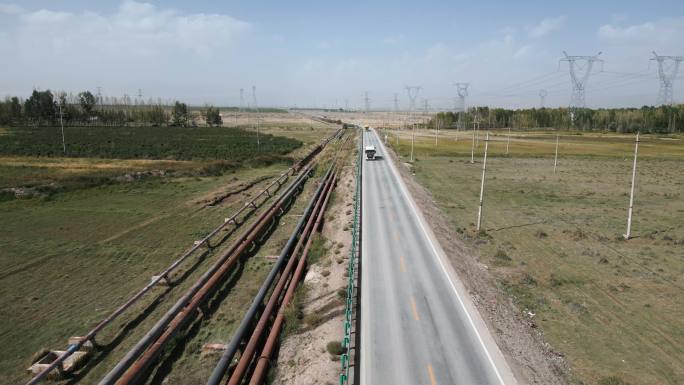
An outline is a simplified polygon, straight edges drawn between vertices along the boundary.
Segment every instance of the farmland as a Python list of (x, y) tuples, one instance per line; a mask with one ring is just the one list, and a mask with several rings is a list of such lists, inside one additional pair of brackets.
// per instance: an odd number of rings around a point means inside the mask
[[(27, 378), (25, 369), (30, 364), (32, 355), (42, 348), (63, 348), (68, 337), (83, 333), (191, 245), (244, 203), (274, 177), (291, 165), (292, 159), (331, 133), (335, 126), (288, 125), (289, 136), (278, 136), (279, 127), (269, 128), (275, 135), (261, 134), (262, 151), (269, 151), (273, 156), (261, 157), (254, 151), (256, 132), (231, 128), (66, 128), (67, 146), (75, 151), (61, 158), (61, 135), (58, 131), (32, 131), (41, 145), (24, 147), (19, 143), (30, 143), (30, 135), (21, 128), (1, 129), (0, 137), (4, 149), (0, 158), (0, 181), (3, 189), (33, 185), (42, 194), (0, 202), (0, 288), (2, 292), (0, 322), (5, 325), (0, 340), (7, 348), (0, 355), (0, 382), (18, 383)], [(173, 289), (159, 288), (97, 337), (102, 349), (94, 360), (95, 366), (87, 366), (74, 378), (84, 383), (95, 383), (209, 265), (230, 241), (231, 233), (228, 239), (201, 258), (195, 258), (177, 272)], [(179, 361), (179, 368), (198, 365), (198, 347), (205, 342), (218, 342), (228, 337), (272, 263), (260, 257), (275, 252), (297, 220), (296, 216), (287, 215), (280, 220), (271, 237), (254, 258), (243, 261), (236, 274), (221, 291), (226, 296), (223, 305), (216, 307), (210, 333), (203, 331), (188, 349), (189, 359)], [(171, 369), (162, 365), (156, 375), (163, 379)], [(46, 187), (63, 186), (45, 196)], [(209, 205), (216, 197), (224, 197), (219, 204)], [(178, 367), (168, 375), (176, 379)], [(196, 373), (205, 377), (208, 367)], [(291, 209), (300, 210), (301, 202)]]
[[(82, 157), (124, 159), (166, 159), (181, 160), (204, 159), (220, 159), (237, 161), (260, 153), (272, 155), (283, 155), (299, 147), (300, 143), (292, 139), (261, 134), (259, 147), (257, 145), (256, 132), (232, 128), (212, 127), (185, 128), (181, 127), (65, 127), (66, 157)], [(17, 127), (2, 129), (0, 136), (0, 155), (51, 157), (64, 156), (60, 127)]]
[[(684, 183), (684, 147), (681, 136), (643, 136), (639, 149), (633, 239), (624, 240), (634, 141), (633, 136), (615, 134), (567, 133), (560, 137), (558, 170), (553, 174), (555, 132), (513, 132), (508, 156), (506, 132), (497, 132), (489, 144), (484, 204), (483, 233), (475, 232), (484, 145), (483, 135), (475, 149), (475, 164), (470, 163), (472, 133), (440, 132), (435, 145), (434, 132), (420, 131), (416, 139), (413, 171), (418, 182), (425, 186), (451, 222), (453, 229), (495, 277), (502, 292), (513, 299), (520, 313), (542, 331), (547, 341), (571, 363), (574, 383), (593, 384), (614, 375), (631, 384), (680, 384), (684, 374), (684, 321), (684, 307), (680, 306), (684, 288), (684, 240), (682, 187)], [(402, 160), (409, 162), (410, 132), (400, 132), (398, 146), (395, 131), (389, 131), (389, 141)]]

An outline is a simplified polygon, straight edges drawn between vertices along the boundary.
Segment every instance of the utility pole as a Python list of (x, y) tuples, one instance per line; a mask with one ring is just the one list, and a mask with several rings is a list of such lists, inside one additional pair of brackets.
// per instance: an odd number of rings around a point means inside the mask
[(679, 67), (681, 62), (684, 61), (684, 56), (665, 56), (657, 55), (655, 51), (653, 53), (654, 57), (650, 60), (657, 62), (660, 85), (658, 100), (658, 105), (673, 105), (673, 84), (678, 74)]
[(421, 89), (421, 86), (406, 86), (405, 88), (407, 92), (409, 99), (410, 103), (409, 110), (409, 120), (412, 125), (412, 135), (411, 144), (410, 161), (413, 162), (414, 158), (414, 153), (415, 131), (415, 124), (413, 121), (413, 113), (415, 106), (415, 101)]
[(510, 138), (511, 134), (511, 127), (510, 120), (509, 118), (508, 131), (507, 141), (506, 148), (506, 155), (510, 154), (509, 153)]
[(62, 103), (63, 98), (61, 96), (58, 104), (59, 108), (60, 120), (61, 132), (62, 136), (63, 148), (63, 154), (66, 155), (66, 151), (65, 138), (63, 122)]
[(257, 145), (258, 149), (260, 149), (259, 125), (259, 112), (257, 103), (256, 90), (256, 86), (252, 86), (252, 91), (253, 107), (255, 110), (256, 116), (255, 121)]
[(456, 107), (456, 112), (458, 113), (459, 117), (457, 125), (458, 130), (463, 128), (463, 116), (466, 110), (466, 102), (465, 100), (468, 94), (469, 83), (456, 82), (454, 85), (457, 89), (458, 99)]
[(540, 100), (540, 108), (545, 108), (545, 98), (548, 94), (547, 90), (543, 89), (542, 88), (539, 92)]
[(475, 140), (475, 134), (474, 130), (471, 132), (472, 136), (471, 154), (471, 159), (470, 163), (473, 164), (474, 164), (474, 158)]
[(556, 139), (555, 154), (554, 163), (554, 167), (553, 171), (554, 175), (556, 173), (557, 165), (558, 152), (559, 140), (559, 136), (557, 133)]
[(577, 108), (583, 108), (586, 106), (585, 95), (586, 86), (594, 65), (597, 62), (603, 63), (603, 61), (597, 57), (601, 54), (601, 52), (593, 56), (569, 56), (564, 50), (563, 53), (565, 57), (559, 60), (559, 68), (561, 62), (568, 62), (568, 66), (572, 84), (573, 86), (570, 103), (570, 107)]
[(623, 235), (626, 240), (630, 239), (631, 235), (631, 229), (633, 206), (635, 184), (636, 170), (638, 149), (639, 139), (639, 133), (637, 132), (635, 143), (633, 166), (632, 175), (630, 196), (628, 212), (627, 225), (627, 232)]
[(244, 89), (242, 88), (239, 89), (240, 97), (240, 102), (238, 110), (235, 115), (235, 122), (236, 128), (238, 125), (238, 115), (243, 112), (244, 106)]
[(478, 213), (477, 222), (477, 229), (478, 234), (481, 228), (481, 224), (483, 207), (483, 200), (484, 190), (485, 176), (487, 156), (488, 149), (489, 135), (488, 131), (485, 141), (485, 150), (484, 155), (482, 172), (481, 187), (480, 193)]

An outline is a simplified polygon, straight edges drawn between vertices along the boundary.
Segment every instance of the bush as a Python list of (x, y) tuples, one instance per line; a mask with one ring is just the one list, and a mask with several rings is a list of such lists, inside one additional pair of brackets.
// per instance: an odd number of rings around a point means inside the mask
[(325, 239), (321, 234), (316, 234), (312, 242), (308, 252), (307, 259), (310, 264), (314, 264), (318, 262), (325, 255), (327, 251), (325, 244)]
[(598, 385), (630, 385), (624, 381), (620, 378), (616, 376), (608, 376), (610, 377), (605, 377), (601, 379), (598, 383)]
[(513, 260), (507, 255), (506, 251), (502, 250), (503, 249), (498, 249), (494, 256), (495, 259), (501, 261), (507, 262)]
[(341, 355), (344, 351), (344, 350), (340, 341), (329, 341), (326, 346), (326, 350), (332, 355), (337, 356)]

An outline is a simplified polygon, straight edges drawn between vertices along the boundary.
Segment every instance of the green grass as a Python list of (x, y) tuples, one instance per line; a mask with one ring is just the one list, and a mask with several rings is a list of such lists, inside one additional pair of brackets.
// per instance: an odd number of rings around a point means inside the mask
[[(301, 143), (294, 139), (263, 134), (259, 137), (261, 146), (257, 147), (256, 132), (234, 128), (214, 127), (189, 128), (171, 127), (65, 127), (66, 155), (72, 157), (106, 158), (125, 159), (168, 159), (179, 160), (208, 159), (239, 160), (250, 158), (259, 153), (271, 155), (284, 155), (299, 147)], [(55, 157), (64, 157), (60, 127), (18, 127), (5, 129), (6, 133), (0, 136), (0, 155)]]
[[(475, 149), (475, 164), (470, 164), (471, 140), (454, 142), (454, 133), (450, 131), (448, 140), (441, 136), (436, 147), (433, 138), (420, 137), (416, 140), (414, 170), (418, 181), (427, 187), (459, 233), (490, 269), (502, 287), (514, 300), (521, 312), (535, 314), (532, 318), (555, 349), (566, 355), (577, 378), (590, 385), (596, 382), (616, 376), (631, 384), (680, 384), (684, 374), (684, 308), (680, 300), (684, 295), (684, 229), (683, 225), (684, 146), (679, 135), (673, 141), (649, 135), (640, 146), (632, 239), (626, 242), (620, 237), (625, 230), (633, 151), (633, 136), (581, 135), (561, 138), (558, 172), (553, 175), (553, 156), (555, 134), (537, 133), (516, 136), (511, 142), (510, 155), (505, 156), (505, 140), (490, 142), (485, 189), (483, 226), (488, 236), (478, 236), (475, 231), (484, 142)], [(405, 133), (397, 151), (407, 161), (410, 149), (409, 136)]]

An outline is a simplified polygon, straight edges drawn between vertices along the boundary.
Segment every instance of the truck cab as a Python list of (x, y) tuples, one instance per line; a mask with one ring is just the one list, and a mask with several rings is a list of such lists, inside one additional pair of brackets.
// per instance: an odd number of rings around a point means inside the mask
[(366, 155), (367, 160), (374, 160), (376, 155), (376, 147), (372, 145), (367, 145), (369, 146), (366, 146), (364, 151)]

